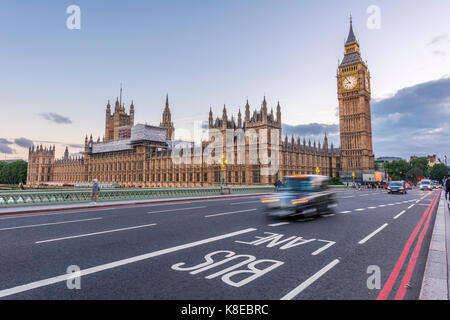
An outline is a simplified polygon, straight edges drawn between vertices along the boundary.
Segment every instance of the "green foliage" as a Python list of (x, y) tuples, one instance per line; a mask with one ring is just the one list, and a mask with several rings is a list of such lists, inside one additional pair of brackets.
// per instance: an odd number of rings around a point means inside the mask
[(0, 162), (0, 184), (18, 184), (21, 182), (26, 183), (27, 171), (27, 162), (22, 160), (18, 160), (10, 163)]
[(410, 161), (411, 167), (416, 168), (418, 168), (422, 170), (424, 178), (425, 177), (429, 177), (430, 172), (430, 168), (428, 164), (428, 159), (426, 158), (415, 158)]
[(338, 178), (336, 177), (333, 177), (329, 178), (329, 184), (332, 185), (343, 185), (342, 181)]
[(424, 177), (424, 173), (423, 172), (420, 168), (415, 167), (413, 168), (407, 172), (406, 176), (406, 180), (411, 181), (412, 181), (415, 183), (417, 183), (419, 181), (419, 177)]
[(405, 180), (408, 172), (411, 170), (411, 164), (404, 160), (394, 160), (394, 161), (385, 163), (385, 169), (387, 173), (388, 173), (392, 180), (396, 181), (397, 180)]
[(433, 180), (442, 181), (449, 173), (449, 166), (448, 168), (445, 164), (439, 163), (437, 164), (435, 164), (430, 170), (430, 178)]

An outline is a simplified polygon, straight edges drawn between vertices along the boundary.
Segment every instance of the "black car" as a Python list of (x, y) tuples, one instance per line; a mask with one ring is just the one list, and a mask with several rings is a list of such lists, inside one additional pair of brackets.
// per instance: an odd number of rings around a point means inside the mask
[(328, 177), (316, 175), (292, 175), (284, 177), (282, 185), (278, 188), (278, 192), (261, 200), (264, 205), (268, 215), (274, 217), (307, 217), (333, 213), (334, 209), (337, 205), (337, 199), (335, 193), (328, 189)]
[(402, 194), (406, 194), (407, 193), (405, 185), (405, 183), (401, 181), (394, 181), (390, 182), (387, 188), (388, 195), (389, 194), (398, 193)]

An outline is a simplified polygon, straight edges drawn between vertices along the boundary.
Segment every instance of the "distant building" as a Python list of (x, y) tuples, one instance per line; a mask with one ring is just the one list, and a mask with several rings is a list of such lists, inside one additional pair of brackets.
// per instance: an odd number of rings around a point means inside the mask
[(428, 161), (428, 165), (430, 166), (434, 166), (436, 164), (441, 163), (440, 159), (438, 158), (436, 154), (432, 154), (434, 155), (428, 155), (425, 157), (412, 156), (410, 157), (410, 161), (414, 159), (421, 158), (426, 158)]
[(399, 157), (379, 157), (374, 161), (378, 162), (376, 161), (383, 162), (390, 162), (395, 161), (404, 160), (403, 158)]
[(0, 160), (0, 162), (12, 163), (13, 162), (19, 161), (23, 161), (23, 159), (9, 159), (5, 160)]

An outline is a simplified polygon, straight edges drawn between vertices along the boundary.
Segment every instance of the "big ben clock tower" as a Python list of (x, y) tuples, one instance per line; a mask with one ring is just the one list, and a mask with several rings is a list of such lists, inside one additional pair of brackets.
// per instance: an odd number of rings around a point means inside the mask
[(337, 73), (337, 80), (339, 107), (340, 131), (341, 153), (341, 169), (345, 172), (353, 172), (374, 171), (374, 158), (372, 144), (371, 115), (370, 102), (371, 98), (370, 79), (370, 73), (366, 64), (361, 57), (360, 48), (353, 31), (352, 24), (352, 20), (350, 17), (350, 31), (345, 46), (345, 53), (343, 61), (339, 65)]

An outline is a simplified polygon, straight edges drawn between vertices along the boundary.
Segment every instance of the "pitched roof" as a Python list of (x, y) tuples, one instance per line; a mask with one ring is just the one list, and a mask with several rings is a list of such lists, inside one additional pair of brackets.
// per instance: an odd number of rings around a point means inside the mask
[(352, 21), (350, 21), (350, 28), (347, 40), (345, 44), (346, 46), (349, 45), (356, 43), (357, 43), (357, 41), (353, 31), (352, 25)]

